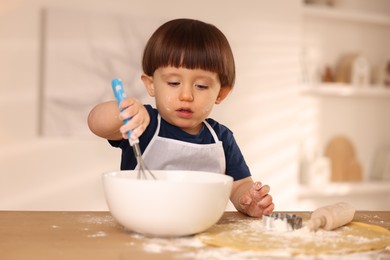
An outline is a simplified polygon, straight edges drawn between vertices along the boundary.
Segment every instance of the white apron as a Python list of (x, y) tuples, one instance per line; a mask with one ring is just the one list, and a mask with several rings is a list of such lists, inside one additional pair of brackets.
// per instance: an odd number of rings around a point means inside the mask
[(207, 144), (197, 144), (161, 137), (158, 135), (160, 130), (161, 118), (158, 114), (158, 123), (156, 131), (153, 137), (142, 156), (143, 160), (150, 170), (184, 170), (205, 171), (225, 174), (226, 166), (225, 161), (225, 157), (222, 142), (218, 140), (218, 138), (212, 127), (205, 121), (204, 122), (214, 138), (215, 143)]

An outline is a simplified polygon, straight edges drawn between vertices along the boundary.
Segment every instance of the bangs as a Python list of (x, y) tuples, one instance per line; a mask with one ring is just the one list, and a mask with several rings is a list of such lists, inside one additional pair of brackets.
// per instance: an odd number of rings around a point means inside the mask
[(200, 69), (217, 73), (222, 86), (233, 86), (235, 78), (235, 68), (233, 56), (228, 42), (225, 36), (216, 27), (199, 21), (186, 19), (177, 19), (169, 22), (160, 27), (151, 37), (146, 46), (143, 59), (143, 69), (145, 74), (152, 76), (155, 70), (161, 67), (173, 66), (178, 68), (181, 67), (189, 69)]

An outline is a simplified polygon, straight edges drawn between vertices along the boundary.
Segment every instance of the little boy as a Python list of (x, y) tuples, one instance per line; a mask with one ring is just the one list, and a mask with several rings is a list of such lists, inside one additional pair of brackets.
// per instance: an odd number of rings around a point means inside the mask
[[(150, 96), (155, 98), (157, 108), (142, 104), (134, 98), (126, 98), (118, 107), (115, 101), (105, 102), (94, 107), (89, 114), (88, 123), (92, 132), (101, 137), (109, 140), (111, 145), (122, 149), (121, 170), (130, 170), (136, 167), (137, 163), (127, 139), (127, 133), (132, 130), (131, 139), (139, 139), (144, 162), (152, 170), (190, 170), (215, 172), (232, 176), (234, 181), (230, 199), (237, 210), (250, 216), (260, 217), (273, 211), (274, 205), (269, 194), (270, 187), (259, 182), (253, 182), (249, 169), (231, 131), (223, 125), (208, 117), (214, 105), (219, 104), (228, 96), (233, 87), (235, 79), (235, 67), (233, 55), (229, 44), (223, 33), (213, 25), (190, 19), (176, 19), (167, 22), (158, 28), (151, 37), (145, 47), (142, 64), (144, 73), (141, 78)], [(132, 119), (126, 124), (121, 123), (126, 119)]]

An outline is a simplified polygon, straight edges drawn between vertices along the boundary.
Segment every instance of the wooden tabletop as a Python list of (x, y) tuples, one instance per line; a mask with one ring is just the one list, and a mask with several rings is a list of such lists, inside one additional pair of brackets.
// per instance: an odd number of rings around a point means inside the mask
[[(193, 236), (167, 239), (146, 237), (127, 230), (115, 222), (109, 212), (64, 212), (52, 211), (48, 212), (26, 211), (0, 211), (0, 251), (1, 259), (81, 259), (193, 259), (226, 259), (229, 253), (204, 245)], [(358, 221), (381, 226), (390, 229), (390, 212), (358, 211), (355, 215), (354, 221)], [(222, 223), (232, 217), (243, 218), (249, 218), (237, 212), (225, 212), (220, 221)], [(288, 212), (302, 216), (305, 220), (310, 216), (310, 212)]]

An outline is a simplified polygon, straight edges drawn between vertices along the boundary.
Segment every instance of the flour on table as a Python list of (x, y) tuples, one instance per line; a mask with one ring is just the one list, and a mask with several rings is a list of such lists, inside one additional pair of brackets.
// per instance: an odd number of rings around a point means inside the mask
[(266, 252), (266, 253), (249, 250), (245, 251), (241, 251), (223, 247), (208, 247), (204, 244), (194, 237), (190, 237), (169, 239), (148, 238), (138, 234), (134, 237), (136, 237), (143, 241), (143, 248), (145, 252), (156, 254), (167, 252), (174, 252), (178, 259), (188, 259), (211, 260), (224, 260), (228, 259), (241, 260), (255, 260), (259, 259), (276, 260), (285, 260), (289, 259), (306, 260), (348, 260), (352, 259), (357, 260), (379, 260), (377, 259), (385, 260), (386, 254), (390, 254), (390, 247), (387, 253), (376, 251), (340, 255), (327, 255), (323, 254), (312, 256), (314, 255), (300, 255), (292, 256), (289, 252), (281, 250), (277, 252)]
[(86, 214), (79, 217), (78, 216), (78, 220), (80, 223), (89, 224), (105, 225), (109, 224), (113, 225), (117, 225), (114, 219), (111, 215), (106, 215), (98, 216)]
[(205, 245), (199, 240), (192, 236), (173, 238), (160, 238), (143, 236), (142, 234), (132, 233), (130, 237), (141, 240), (144, 251), (152, 253), (171, 252), (177, 252), (190, 249), (205, 247)]
[[(301, 254), (297, 255), (293, 255), (287, 250), (281, 250), (270, 252), (262, 252), (251, 250), (237, 250), (226, 247), (210, 247), (200, 241), (197, 236), (193, 236), (174, 238), (157, 238), (149, 237), (136, 233), (130, 233), (131, 237), (139, 241), (144, 251), (153, 254), (159, 254), (169, 252), (174, 252), (178, 259), (194, 259), (217, 260), (233, 259), (236, 260), (254, 260), (258, 259), (281, 260), (293, 259), (310, 260), (347, 260), (351, 259), (362, 260), (375, 260), (379, 259), (384, 260), (390, 255), (390, 249), (379, 251), (374, 251), (336, 255), (323, 254), (311, 255), (307, 255)], [(281, 235), (295, 237), (306, 235), (307, 240), (316, 233), (303, 229), (292, 232), (275, 232)], [(258, 232), (264, 232), (263, 227), (258, 221), (247, 222), (249, 228), (251, 226)], [(330, 231), (324, 231), (320, 230), (316, 234), (321, 236)], [(325, 235), (332, 239), (338, 235), (332, 233)], [(127, 246), (135, 246), (140, 244), (131, 242)], [(237, 233), (245, 232), (241, 230), (237, 230)]]
[(348, 225), (333, 231), (319, 230), (315, 232), (310, 231), (305, 225), (300, 229), (286, 232), (285, 229), (269, 231), (265, 229), (261, 220), (255, 219), (248, 219), (213, 225), (213, 227), (197, 236), (201, 241), (212, 246), (225, 247), (237, 250), (248, 251), (255, 251), (264, 253), (285, 252), (295, 255), (348, 254), (356, 252), (368, 251), (385, 248), (390, 245), (390, 231), (381, 227), (368, 224), (354, 222)]
[(97, 232), (90, 234), (87, 235), (87, 237), (94, 238), (100, 237), (104, 237), (107, 236), (106, 232), (101, 231), (97, 231)]

